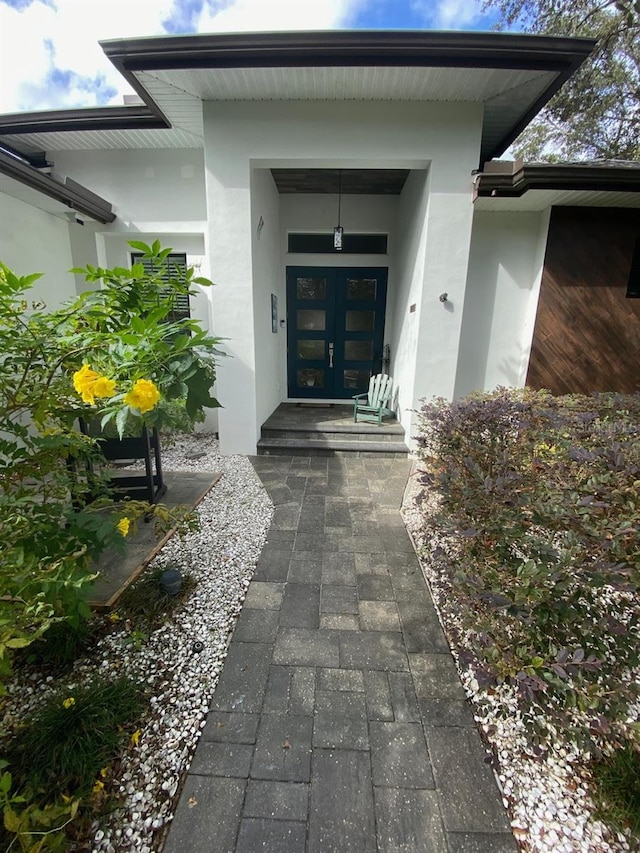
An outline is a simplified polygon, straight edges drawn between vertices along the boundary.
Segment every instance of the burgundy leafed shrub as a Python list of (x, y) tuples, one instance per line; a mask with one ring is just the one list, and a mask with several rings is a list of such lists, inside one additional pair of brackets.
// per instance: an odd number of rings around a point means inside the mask
[(625, 710), (638, 694), (637, 683), (628, 675), (640, 662), (638, 585), (640, 570), (640, 395), (603, 394), (557, 397), (545, 392), (499, 389), (489, 394), (476, 394), (461, 400), (425, 402), (420, 412), (419, 452), (433, 483), (441, 492), (446, 523), (456, 532), (455, 587), (466, 620), (473, 625), (477, 656), (486, 675), (515, 684), (531, 709), (541, 705), (560, 723), (584, 734), (585, 715), (595, 739), (625, 718)]

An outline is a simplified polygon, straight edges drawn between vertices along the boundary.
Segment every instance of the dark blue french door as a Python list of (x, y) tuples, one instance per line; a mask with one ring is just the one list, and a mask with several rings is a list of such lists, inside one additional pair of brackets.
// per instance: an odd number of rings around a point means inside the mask
[(288, 387), (289, 397), (318, 399), (345, 398), (367, 391), (371, 375), (381, 372), (387, 280), (387, 268), (355, 268), (287, 267)]

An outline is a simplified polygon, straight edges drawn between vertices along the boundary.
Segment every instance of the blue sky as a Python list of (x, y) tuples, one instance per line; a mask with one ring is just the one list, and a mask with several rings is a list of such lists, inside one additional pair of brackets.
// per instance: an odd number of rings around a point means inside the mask
[(97, 41), (115, 38), (205, 32), (278, 30), (359, 29), (491, 29), (496, 17), (482, 13), (482, 0), (0, 0), (0, 113), (123, 103), (122, 96), (130, 91), (104, 55)]

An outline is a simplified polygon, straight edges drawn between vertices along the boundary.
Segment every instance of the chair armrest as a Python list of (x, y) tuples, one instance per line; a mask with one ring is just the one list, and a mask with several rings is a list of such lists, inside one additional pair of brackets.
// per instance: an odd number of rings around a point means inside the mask
[(353, 396), (352, 399), (356, 400), (369, 397), (368, 396), (368, 392), (364, 393), (356, 395)]

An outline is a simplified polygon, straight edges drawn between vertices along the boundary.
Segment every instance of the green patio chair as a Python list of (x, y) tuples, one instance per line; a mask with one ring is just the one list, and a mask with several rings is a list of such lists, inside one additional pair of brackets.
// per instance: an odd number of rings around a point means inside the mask
[(371, 377), (368, 392), (354, 396), (354, 420), (357, 424), (359, 418), (366, 421), (376, 422), (381, 425), (383, 416), (394, 416), (394, 412), (387, 405), (391, 396), (392, 388), (392, 378), (385, 374), (379, 374)]

